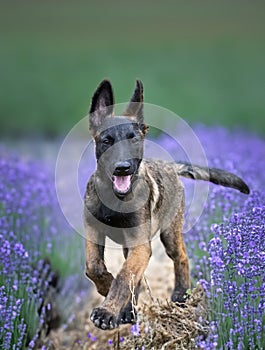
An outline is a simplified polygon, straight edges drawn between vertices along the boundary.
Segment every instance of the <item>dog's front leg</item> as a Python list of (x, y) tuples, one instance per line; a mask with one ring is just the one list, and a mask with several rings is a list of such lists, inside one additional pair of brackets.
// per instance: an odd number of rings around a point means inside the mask
[(133, 281), (136, 287), (141, 280), (144, 272), (148, 264), (151, 254), (151, 247), (149, 243), (147, 243), (129, 249), (127, 260), (124, 263), (120, 272), (112, 282), (109, 292), (102, 305), (102, 306), (94, 309), (91, 315), (91, 319), (96, 326), (102, 329), (111, 329), (118, 326), (118, 317), (122, 308), (127, 304), (131, 297), (130, 286), (131, 281)]
[(112, 282), (114, 278), (113, 278), (112, 274), (108, 272), (104, 262), (104, 246), (92, 242), (87, 239), (86, 242), (86, 273), (87, 277), (93, 281), (99, 293), (104, 296), (107, 296)]

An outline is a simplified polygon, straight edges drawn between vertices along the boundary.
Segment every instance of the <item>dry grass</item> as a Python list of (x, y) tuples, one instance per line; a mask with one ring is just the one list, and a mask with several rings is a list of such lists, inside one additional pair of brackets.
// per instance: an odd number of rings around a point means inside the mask
[(204, 292), (201, 286), (199, 284), (192, 292), (184, 307), (168, 301), (159, 299), (154, 300), (150, 303), (146, 303), (140, 307), (139, 314), (139, 319), (140, 333), (138, 337), (134, 336), (131, 333), (120, 346), (123, 349), (141, 349), (144, 345), (144, 349), (195, 349), (195, 338), (200, 335), (206, 336), (208, 331), (207, 323), (207, 310)]

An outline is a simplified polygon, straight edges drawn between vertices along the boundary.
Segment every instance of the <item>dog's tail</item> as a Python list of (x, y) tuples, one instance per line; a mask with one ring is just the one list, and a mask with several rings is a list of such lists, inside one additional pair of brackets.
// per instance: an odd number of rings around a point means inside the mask
[(215, 184), (221, 185), (227, 187), (234, 188), (238, 190), (243, 193), (248, 194), (250, 193), (249, 187), (247, 185), (242, 179), (235, 175), (229, 172), (220, 169), (214, 168), (209, 168), (191, 164), (187, 163), (182, 163), (176, 162), (178, 175), (196, 180), (200, 180), (209, 181)]

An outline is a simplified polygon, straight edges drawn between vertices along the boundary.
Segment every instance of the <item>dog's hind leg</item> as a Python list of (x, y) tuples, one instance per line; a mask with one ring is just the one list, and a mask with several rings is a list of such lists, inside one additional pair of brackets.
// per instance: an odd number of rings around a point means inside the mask
[(190, 282), (189, 265), (185, 245), (182, 234), (183, 218), (177, 215), (173, 221), (168, 229), (163, 231), (160, 236), (162, 242), (165, 247), (166, 252), (169, 257), (173, 260), (174, 266), (175, 280), (175, 284), (171, 299), (173, 302), (177, 302), (181, 303), (185, 302), (184, 296), (186, 292), (190, 287)]

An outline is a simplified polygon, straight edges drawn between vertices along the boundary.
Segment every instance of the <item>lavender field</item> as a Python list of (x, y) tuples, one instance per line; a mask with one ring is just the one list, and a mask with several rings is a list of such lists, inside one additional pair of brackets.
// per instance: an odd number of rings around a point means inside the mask
[[(225, 169), (242, 177), (250, 187), (251, 193), (247, 196), (231, 189), (211, 185), (209, 195), (202, 215), (196, 225), (184, 235), (190, 259), (193, 287), (199, 282), (204, 288), (208, 298), (209, 310), (209, 337), (197, 337), (194, 348), (201, 349), (265, 349), (265, 193), (264, 189), (265, 177), (265, 141), (244, 131), (228, 131), (223, 128), (199, 126), (193, 128), (199, 138), (206, 153), (209, 165)], [(88, 283), (83, 281), (83, 240), (69, 228), (62, 215), (57, 201), (54, 184), (54, 169), (43, 160), (37, 159), (30, 161), (24, 159), (22, 155), (15, 156), (5, 148), (0, 149), (0, 267), (1, 271), (0, 304), (0, 349), (50, 348), (48, 342), (43, 345), (42, 341), (49, 330), (63, 323), (70, 323), (76, 309), (70, 307), (83, 291), (84, 285), (88, 288)], [(80, 349), (90, 349), (97, 340), (92, 335), (88, 336), (84, 328), (83, 338), (78, 339)], [(173, 156), (175, 147), (164, 135), (156, 140)], [(115, 348), (111, 340), (105, 344), (105, 348)], [(185, 185), (187, 192), (192, 181), (186, 180)], [(132, 337), (140, 337), (140, 332), (134, 330)], [(144, 339), (140, 348), (147, 349)], [(98, 348), (104, 348), (104, 344), (98, 343)], [(121, 341), (120, 348), (124, 348)]]
[(264, 333), (265, 325), (265, 201), (264, 183), (265, 179), (263, 170), (265, 165), (265, 145), (264, 141), (244, 132), (229, 132), (222, 128), (210, 130), (200, 126), (196, 131), (206, 151), (207, 157), (210, 165), (227, 169), (243, 177), (250, 186), (251, 192), (249, 196), (245, 196), (235, 191), (213, 186), (202, 217), (194, 229), (187, 234), (187, 245), (190, 256), (194, 257), (192, 274), (195, 280), (199, 280), (205, 288), (209, 299), (211, 326), (211, 334), (206, 341), (199, 342), (200, 348), (211, 349), (263, 349), (265, 345)]
[(56, 300), (59, 290), (66, 302), (70, 301), (66, 298), (71, 295), (70, 302), (73, 300), (74, 288), (71, 289), (72, 293), (64, 291), (69, 279), (77, 285), (79, 280), (76, 272), (80, 273), (81, 259), (80, 239), (78, 243), (64, 220), (57, 202), (53, 177), (53, 170), (40, 161), (26, 161), (2, 148), (0, 152), (0, 266), (1, 273), (0, 280), (0, 349), (22, 349), (26, 348), (33, 349), (38, 347), (40, 338), (45, 335), (50, 328), (59, 324), (63, 316), (67, 317), (67, 312), (64, 316), (58, 309), (63, 309), (63, 305), (59, 306), (62, 301)]

